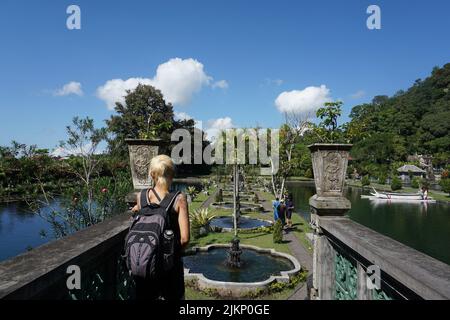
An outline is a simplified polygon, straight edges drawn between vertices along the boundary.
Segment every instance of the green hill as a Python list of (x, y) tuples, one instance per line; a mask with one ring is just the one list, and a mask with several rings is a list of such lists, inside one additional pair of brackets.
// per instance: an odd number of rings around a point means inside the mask
[(441, 68), (435, 67), (429, 77), (424, 80), (419, 79), (406, 91), (399, 91), (393, 97), (383, 96), (375, 96), (371, 103), (354, 106), (350, 115), (351, 121), (346, 124), (346, 132), (354, 144), (352, 155), (355, 160), (355, 165), (362, 174), (368, 173), (374, 176), (386, 175), (399, 163), (407, 160), (407, 156), (415, 153), (432, 155), (434, 165), (438, 167), (446, 166), (450, 161), (450, 62)]

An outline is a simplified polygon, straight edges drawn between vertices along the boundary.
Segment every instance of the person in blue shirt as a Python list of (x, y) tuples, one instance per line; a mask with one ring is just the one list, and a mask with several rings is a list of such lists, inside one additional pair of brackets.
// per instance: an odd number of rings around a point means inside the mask
[(273, 212), (274, 218), (274, 222), (276, 222), (279, 218), (279, 213), (278, 211), (280, 206), (280, 202), (278, 196), (274, 202), (273, 200), (273, 207), (274, 211)]

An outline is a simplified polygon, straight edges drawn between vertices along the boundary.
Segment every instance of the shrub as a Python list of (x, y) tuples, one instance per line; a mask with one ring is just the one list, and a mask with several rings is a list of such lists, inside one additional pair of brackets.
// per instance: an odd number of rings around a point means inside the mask
[(443, 191), (450, 194), (450, 178), (444, 178), (446, 179), (441, 179), (440, 183), (439, 183)]
[(378, 183), (381, 184), (386, 184), (386, 182), (387, 178), (385, 174), (382, 174), (378, 176)]
[(203, 228), (206, 232), (209, 230), (209, 226), (210, 222), (215, 216), (214, 214), (210, 214), (208, 208), (204, 208), (200, 209), (197, 209), (190, 213), (190, 218), (191, 230), (193, 238), (198, 238), (201, 234), (201, 229)]
[(402, 184), (401, 180), (397, 177), (395, 176), (392, 180), (391, 184), (391, 188), (393, 191), (400, 190), (402, 188)]
[(186, 193), (191, 201), (195, 201), (194, 200), (198, 193), (196, 188), (194, 186), (190, 186), (186, 189)]
[(419, 188), (420, 183), (420, 179), (416, 177), (412, 179), (411, 183), (411, 187), (414, 188)]
[(253, 200), (253, 202), (257, 204), (259, 201), (259, 199), (257, 193), (254, 193)]
[(370, 184), (370, 180), (368, 176), (366, 175), (367, 176), (363, 176), (363, 179), (362, 177), (361, 182), (362, 186), (369, 186)]
[(306, 178), (313, 178), (313, 170), (312, 172), (311, 168), (308, 168), (305, 172), (305, 174), (304, 174)]
[(283, 227), (282, 223), (280, 219), (278, 219), (275, 224), (273, 230), (273, 242), (276, 243), (282, 243), (283, 239)]
[(421, 183), (422, 187), (424, 187), (428, 189), (430, 186), (429, 181), (425, 178), (421, 178), (420, 185)]
[(223, 190), (221, 189), (220, 188), (216, 194), (215, 198), (215, 202), (223, 202)]

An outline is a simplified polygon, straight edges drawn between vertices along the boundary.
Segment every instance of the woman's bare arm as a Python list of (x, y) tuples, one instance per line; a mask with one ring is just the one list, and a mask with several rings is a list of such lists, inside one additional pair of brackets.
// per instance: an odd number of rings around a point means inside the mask
[(186, 247), (189, 242), (190, 238), (190, 234), (189, 215), (188, 206), (186, 196), (185, 194), (181, 194), (178, 200), (175, 208), (178, 213), (178, 220), (180, 228), (181, 244), (182, 248)]

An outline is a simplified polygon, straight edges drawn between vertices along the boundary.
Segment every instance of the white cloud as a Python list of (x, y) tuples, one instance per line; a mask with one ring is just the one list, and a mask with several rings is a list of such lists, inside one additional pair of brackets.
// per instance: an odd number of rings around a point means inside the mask
[(69, 151), (62, 147), (56, 147), (50, 154), (51, 156), (56, 157), (60, 157), (64, 158), (69, 156), (73, 153), (70, 153)]
[[(159, 65), (153, 78), (130, 78), (126, 80), (120, 79), (109, 80), (102, 86), (97, 89), (97, 97), (105, 101), (109, 109), (114, 109), (115, 102), (119, 102), (124, 103), (124, 97), (127, 90), (133, 90), (139, 83), (153, 86), (161, 91), (166, 101), (176, 105), (185, 105), (190, 102), (194, 94), (198, 92), (205, 86), (211, 85), (213, 78), (209, 76), (205, 73), (203, 64), (196, 60), (191, 58), (187, 59), (173, 58), (166, 62)], [(212, 84), (213, 87), (220, 87), (229, 86), (225, 80), (221, 80)]]
[(175, 110), (174, 115), (175, 120), (186, 120), (193, 119), (193, 117), (192, 117), (188, 114), (184, 112), (176, 112)]
[[(55, 148), (50, 154), (51, 156), (56, 157), (66, 158), (72, 155), (78, 156), (80, 155), (92, 153), (92, 143), (87, 143), (81, 148), (83, 149), (74, 149), (66, 147), (62, 147), (60, 146)], [(101, 142), (96, 148), (96, 149), (93, 154), (102, 154), (106, 152), (107, 147), (106, 142)]]
[(212, 88), (214, 88), (227, 89), (229, 86), (228, 82), (225, 80), (220, 80), (218, 81), (217, 81), (212, 84)]
[(119, 79), (115, 79), (107, 81), (104, 85), (97, 88), (97, 97), (106, 102), (108, 109), (113, 110), (115, 106), (115, 102), (125, 103), (125, 100), (126, 90), (132, 90), (136, 88), (139, 83), (148, 85), (152, 84), (150, 79), (142, 78), (130, 78), (126, 80)]
[(82, 96), (83, 94), (82, 87), (81, 89), (81, 84), (82, 83), (73, 81), (66, 84), (61, 88), (54, 91), (53, 94), (55, 96), (65, 96), (73, 94), (75, 95)]
[(358, 91), (350, 95), (350, 98), (353, 99), (359, 99), (365, 96), (365, 94), (366, 94), (364, 90), (358, 90)]
[(214, 138), (219, 134), (221, 130), (228, 129), (235, 127), (231, 118), (229, 117), (226, 117), (222, 118), (212, 119), (207, 121), (205, 131), (207, 135), (207, 137), (210, 141), (215, 139)]
[(290, 112), (305, 113), (309, 112), (314, 111), (320, 107), (326, 102), (331, 101), (330, 91), (324, 84), (319, 87), (309, 86), (302, 90), (298, 90), (288, 91), (283, 92), (276, 98), (275, 103), (277, 109), (281, 112)]

